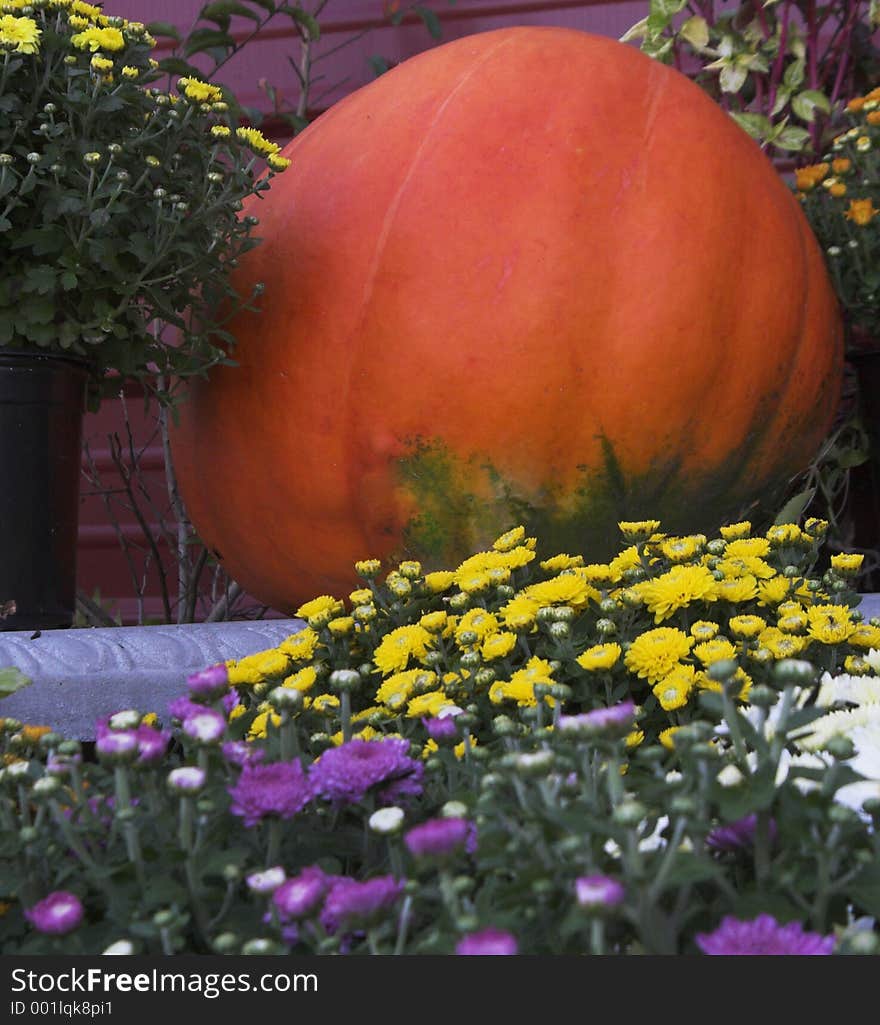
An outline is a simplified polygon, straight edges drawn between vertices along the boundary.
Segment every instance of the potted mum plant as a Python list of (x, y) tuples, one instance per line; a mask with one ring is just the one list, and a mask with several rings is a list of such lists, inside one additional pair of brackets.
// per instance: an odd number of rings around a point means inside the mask
[(82, 413), (129, 380), (141, 380), (148, 395), (170, 403), (169, 380), (205, 373), (210, 366), (227, 360), (234, 339), (223, 328), (230, 311), (254, 298), (236, 294), (227, 279), (239, 256), (254, 245), (255, 218), (239, 216), (244, 197), (268, 188), (272, 175), (288, 166), (275, 145), (253, 128), (237, 126), (236, 103), (224, 88), (193, 78), (180, 78), (170, 94), (153, 85), (161, 75), (150, 51), (155, 42), (144, 25), (108, 15), (81, 0), (36, 0), (0, 4), (0, 407), (3, 549), (0, 555), (0, 593), (16, 600), (18, 612), (4, 621), (6, 630), (68, 626), (72, 622)]

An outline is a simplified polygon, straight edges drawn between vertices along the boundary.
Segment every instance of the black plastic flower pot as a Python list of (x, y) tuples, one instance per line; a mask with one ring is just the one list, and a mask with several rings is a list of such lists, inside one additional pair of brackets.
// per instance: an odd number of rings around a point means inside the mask
[(88, 369), (86, 361), (67, 356), (0, 349), (0, 604), (15, 602), (15, 612), (0, 621), (1, 630), (37, 630), (71, 627), (75, 610), (82, 430)]

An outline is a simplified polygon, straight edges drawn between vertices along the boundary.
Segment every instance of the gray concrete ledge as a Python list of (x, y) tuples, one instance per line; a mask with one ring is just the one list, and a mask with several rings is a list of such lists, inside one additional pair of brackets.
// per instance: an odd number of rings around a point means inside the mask
[(65, 736), (78, 739), (93, 739), (95, 719), (129, 707), (166, 716), (168, 702), (186, 692), (186, 676), (219, 661), (242, 657), (274, 646), (306, 625), (299, 619), (180, 625), (83, 629), (44, 631), (35, 639), (30, 632), (0, 632), (0, 667), (14, 666), (33, 681), (30, 686), (0, 701), (0, 715), (35, 724), (46, 724)]
[[(35, 638), (28, 632), (0, 632), (0, 667), (15, 666), (33, 681), (30, 686), (0, 702), (0, 715), (49, 726), (65, 736), (80, 739), (93, 739), (95, 719), (128, 707), (165, 716), (168, 703), (186, 691), (186, 676), (213, 663), (271, 648), (306, 625), (299, 619), (188, 625), (81, 629), (47, 631)], [(880, 594), (865, 594), (859, 607), (865, 618), (880, 616)]]

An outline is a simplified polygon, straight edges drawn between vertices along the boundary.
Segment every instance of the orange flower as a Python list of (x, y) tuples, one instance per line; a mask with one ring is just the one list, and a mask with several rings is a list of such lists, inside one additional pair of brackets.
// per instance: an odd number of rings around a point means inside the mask
[(873, 110), (867, 114), (866, 119), (867, 123), (874, 125), (880, 125), (880, 110)]
[(848, 102), (846, 106), (846, 112), (855, 113), (859, 112), (867, 101), (867, 97), (855, 97)]
[(36, 744), (42, 736), (52, 732), (51, 727), (43, 725), (24, 725), (20, 732), (23, 739), (30, 744)]
[(832, 161), (831, 167), (834, 174), (842, 174), (848, 172), (851, 168), (851, 160), (848, 158), (837, 158)]
[(846, 185), (837, 181), (836, 183), (828, 188), (831, 195), (838, 198), (844, 196), (847, 191)]
[(859, 226), (867, 226), (871, 221), (880, 211), (872, 205), (874, 200), (870, 199), (851, 200), (848, 209), (845, 214), (846, 218), (850, 220)]
[(804, 192), (808, 191), (815, 187), (827, 174), (829, 169), (829, 165), (826, 161), (818, 164), (806, 166), (795, 170), (796, 184), (797, 189)]

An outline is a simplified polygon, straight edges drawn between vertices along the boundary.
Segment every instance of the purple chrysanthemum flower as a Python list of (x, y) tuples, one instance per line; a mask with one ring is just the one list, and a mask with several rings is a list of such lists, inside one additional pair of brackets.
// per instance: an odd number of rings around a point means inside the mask
[(334, 879), (328, 876), (317, 866), (311, 866), (302, 870), (299, 875), (286, 880), (273, 894), (272, 901), (282, 921), (300, 919), (314, 913)]
[[(732, 823), (712, 829), (706, 837), (706, 844), (711, 848), (721, 851), (732, 851), (753, 846), (757, 816), (753, 813)], [(777, 832), (776, 822), (771, 819), (769, 823), (769, 836), (771, 841), (775, 840)]]
[(135, 731), (138, 745), (139, 755), (137, 760), (138, 764), (152, 764), (161, 760), (165, 754), (171, 734), (167, 731), (160, 731), (148, 725), (143, 724)]
[(508, 932), (492, 928), (488, 928), (477, 932), (466, 934), (456, 945), (456, 955), (516, 955), (518, 951), (518, 943), (515, 936)]
[(265, 754), (265, 750), (245, 741), (228, 741), (221, 746), (221, 751), (224, 759), (230, 763), (242, 767), (247, 764), (257, 764), (263, 761)]
[(361, 882), (345, 877), (334, 880), (327, 894), (320, 918), (323, 927), (330, 933), (367, 927), (395, 904), (403, 890), (405, 881), (388, 875)]
[(245, 764), (236, 784), (228, 790), (233, 800), (229, 810), (234, 814), (242, 817), (247, 828), (255, 826), (264, 819), (271, 816), (287, 819), (291, 818), (309, 803), (313, 795), (309, 780), (298, 760), (286, 762), (276, 762), (265, 765)]
[(593, 736), (600, 734), (623, 736), (630, 730), (635, 717), (635, 703), (629, 700), (607, 708), (600, 708), (575, 715), (561, 715), (558, 722), (558, 729), (563, 733)]
[(316, 795), (338, 802), (356, 803), (373, 790), (383, 803), (397, 803), (401, 797), (409, 795), (416, 796), (421, 793), (424, 769), (422, 763), (409, 757), (409, 742), (398, 737), (374, 741), (355, 739), (324, 752), (311, 766), (310, 777)]
[(202, 744), (214, 744), (225, 734), (227, 725), (225, 717), (215, 710), (202, 706), (198, 711), (188, 715), (182, 724), (182, 730), (184, 734)]
[(77, 928), (83, 919), (84, 911), (82, 903), (76, 895), (67, 891), (55, 891), (29, 909), (25, 910), (24, 914), (38, 932), (49, 935), (63, 935)]
[(191, 695), (205, 701), (210, 701), (227, 692), (229, 684), (227, 667), (223, 662), (208, 667), (186, 677), (187, 686)]
[(168, 704), (168, 711), (170, 716), (183, 722), (191, 715), (204, 710), (205, 705), (192, 701), (189, 697), (184, 695), (177, 698)]
[(109, 729), (97, 738), (95, 744), (95, 751), (99, 756), (112, 759), (119, 758), (124, 758), (131, 755), (133, 758), (138, 748), (138, 741), (137, 734), (132, 731), (115, 731)]
[(476, 847), (476, 832), (474, 824), (463, 818), (452, 817), (433, 819), (411, 829), (404, 835), (404, 843), (415, 858), (447, 858), (464, 849), (472, 854)]
[(743, 921), (731, 916), (724, 917), (715, 932), (696, 935), (696, 944), (704, 954), (732, 956), (757, 955), (761, 956), (772, 955), (794, 956), (803, 955), (831, 955), (836, 941), (833, 935), (825, 936), (804, 931), (801, 923), (795, 921), (782, 926), (770, 914), (762, 914), (750, 921)]
[(599, 911), (612, 908), (618, 905), (623, 901), (625, 894), (625, 888), (621, 882), (611, 877), (599, 874), (578, 877), (575, 882), (575, 891), (578, 904), (581, 908), (590, 911)]
[(453, 716), (444, 716), (446, 717), (426, 718), (422, 718), (422, 723), (429, 737), (439, 743), (455, 740), (458, 736), (458, 730)]
[(231, 688), (227, 693), (222, 696), (221, 703), (224, 711), (228, 716), (236, 706), (240, 704), (241, 702), (240, 696), (235, 688)]

